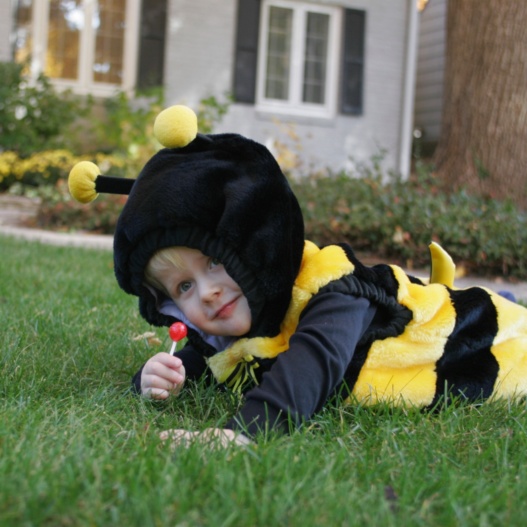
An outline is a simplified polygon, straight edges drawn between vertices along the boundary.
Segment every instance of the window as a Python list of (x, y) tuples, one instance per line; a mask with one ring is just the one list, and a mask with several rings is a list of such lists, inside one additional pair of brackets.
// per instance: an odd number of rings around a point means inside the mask
[(16, 14), (15, 61), (23, 61), (29, 58), (32, 75), (42, 72), (58, 86), (70, 88), (79, 93), (90, 93), (101, 96), (114, 94), (117, 89), (133, 89), (135, 81), (140, 0), (18, 0)]
[(263, 4), (262, 28), (260, 39), (257, 104), (263, 109), (322, 116), (329, 116), (335, 113), (338, 86), (335, 82), (337, 76), (340, 35), (340, 9), (323, 7), (295, 2), (269, 1)]
[(256, 104), (259, 110), (311, 116), (332, 117), (338, 109), (342, 114), (360, 115), (362, 111), (362, 100), (364, 61), (365, 11), (348, 9), (289, 0), (239, 0), (234, 79), (234, 95), (237, 102)]

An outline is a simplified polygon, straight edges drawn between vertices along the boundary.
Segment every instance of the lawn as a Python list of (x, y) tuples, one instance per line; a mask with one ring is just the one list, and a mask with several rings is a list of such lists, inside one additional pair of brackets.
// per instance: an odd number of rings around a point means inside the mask
[[(0, 437), (0, 523), (1, 527), (50, 526), (142, 526), (303, 526), (518, 526), (527, 524), (527, 410), (525, 404), (490, 403), (482, 406), (451, 406), (435, 416), (402, 409), (349, 407), (328, 409), (307, 426), (289, 437), (273, 437), (255, 447), (211, 450), (201, 444), (173, 451), (158, 440), (158, 432), (171, 427), (201, 428), (222, 423), (239, 404), (227, 393), (218, 394), (207, 386), (195, 385), (169, 403), (149, 403), (129, 393), (130, 378), (150, 354), (170, 347), (166, 330), (148, 326), (137, 314), (136, 299), (120, 292), (114, 278), (111, 252), (47, 246), (0, 237), (1, 384)], [(153, 330), (161, 342), (160, 346), (144, 334)]]

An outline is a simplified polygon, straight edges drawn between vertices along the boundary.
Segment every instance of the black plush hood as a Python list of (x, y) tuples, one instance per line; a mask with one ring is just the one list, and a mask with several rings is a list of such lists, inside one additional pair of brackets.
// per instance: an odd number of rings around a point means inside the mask
[(169, 325), (173, 320), (158, 312), (155, 297), (144, 285), (144, 270), (150, 258), (160, 249), (176, 245), (194, 248), (221, 261), (232, 278), (239, 284), (248, 300), (253, 321), (249, 336), (271, 336), (277, 333), (290, 301), (292, 288), (300, 266), (304, 242), (304, 227), (300, 207), (275, 159), (263, 145), (236, 134), (198, 135), (190, 143), (180, 148), (164, 148), (150, 159), (131, 188), (130, 195), (118, 221), (114, 242), (115, 273), (119, 284), (124, 291), (139, 297), (140, 312), (147, 321), (155, 325)]

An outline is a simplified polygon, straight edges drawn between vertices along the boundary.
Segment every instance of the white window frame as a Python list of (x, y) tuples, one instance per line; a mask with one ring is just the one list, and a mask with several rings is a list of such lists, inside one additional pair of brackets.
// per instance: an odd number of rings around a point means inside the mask
[[(286, 0), (264, 0), (262, 4), (258, 59), (257, 78), (256, 109), (263, 112), (270, 112), (295, 116), (299, 115), (311, 117), (332, 118), (336, 115), (337, 107), (339, 80), (339, 60), (341, 49), (342, 10), (336, 7)], [(291, 44), (291, 52), (290, 91), (288, 101), (266, 98), (265, 93), (269, 15), (271, 7), (280, 7), (293, 10), (293, 32)], [(328, 52), (325, 85), (325, 104), (318, 104), (302, 102), (302, 87), (303, 83), (306, 18), (308, 12), (320, 13), (329, 15), (329, 27)]]
[[(137, 58), (139, 42), (139, 31), (141, 0), (127, 0), (125, 18), (123, 69), (123, 77), (120, 85), (107, 83), (95, 82), (93, 78), (94, 43), (95, 35), (91, 23), (86, 23), (80, 34), (80, 49), (78, 78), (76, 80), (51, 78), (50, 80), (57, 89), (70, 89), (74, 92), (81, 95), (89, 94), (99, 97), (110, 97), (115, 95), (117, 91), (133, 92), (137, 73)], [(45, 60), (47, 49), (47, 39), (49, 27), (49, 20), (50, 0), (33, 0), (32, 23), (33, 30), (32, 34), (33, 38), (32, 56), (30, 68), (31, 75), (34, 79), (45, 70)], [(95, 0), (84, 0), (85, 20), (91, 21), (95, 8)]]

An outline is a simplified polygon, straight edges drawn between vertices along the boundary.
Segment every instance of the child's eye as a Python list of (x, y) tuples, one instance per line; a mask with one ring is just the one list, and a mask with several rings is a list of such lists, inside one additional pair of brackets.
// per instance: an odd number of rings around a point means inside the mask
[(214, 258), (211, 258), (210, 262), (210, 266), (211, 268), (215, 267), (219, 265), (221, 265), (221, 263), (218, 259)]
[(178, 289), (179, 293), (184, 293), (188, 291), (191, 287), (191, 285), (192, 285), (190, 281), (186, 281), (184, 282), (183, 282), (178, 285)]

